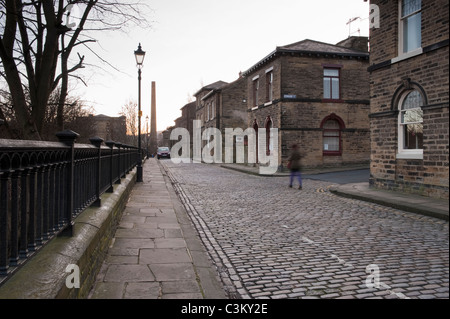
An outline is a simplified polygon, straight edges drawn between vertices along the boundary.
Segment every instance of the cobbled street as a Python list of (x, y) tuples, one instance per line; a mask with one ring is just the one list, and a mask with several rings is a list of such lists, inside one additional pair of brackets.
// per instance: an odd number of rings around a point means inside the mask
[(362, 201), (340, 197), (327, 192), (332, 183), (305, 179), (302, 191), (288, 187), (288, 177), (261, 177), (228, 170), (216, 165), (194, 164), (175, 164), (170, 161), (160, 161), (174, 185), (212, 259), (216, 266), (230, 298), (302, 298), (367, 298), (410, 299), (448, 298), (449, 263), (448, 222), (442, 220), (406, 212)]

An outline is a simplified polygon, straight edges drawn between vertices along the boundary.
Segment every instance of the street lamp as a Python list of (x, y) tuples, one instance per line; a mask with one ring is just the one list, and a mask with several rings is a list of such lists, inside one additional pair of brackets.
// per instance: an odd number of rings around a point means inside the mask
[(142, 50), (141, 44), (139, 44), (138, 49), (134, 52), (138, 69), (138, 87), (139, 85), (138, 92), (138, 143), (139, 155), (137, 171), (137, 182), (143, 182), (143, 170), (142, 165), (141, 130), (141, 120), (142, 116), (141, 105), (141, 78), (142, 70), (146, 52)]

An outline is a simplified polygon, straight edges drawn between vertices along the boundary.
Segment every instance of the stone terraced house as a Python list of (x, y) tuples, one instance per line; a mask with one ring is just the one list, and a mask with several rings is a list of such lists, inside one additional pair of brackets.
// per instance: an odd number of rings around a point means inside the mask
[[(368, 164), (370, 156), (369, 111), (369, 74), (367, 70), (369, 64), (368, 41), (367, 37), (352, 37), (334, 45), (311, 40), (306, 40), (277, 48), (271, 53), (243, 73), (247, 80), (248, 90), (247, 100), (248, 126), (257, 129), (265, 128), (268, 132), (272, 128), (278, 128), (278, 152), (280, 168), (285, 168), (292, 144), (298, 144), (303, 155), (302, 166), (310, 167), (340, 166), (350, 164)], [(265, 146), (267, 152), (273, 152), (269, 140)]]
[(449, 195), (449, 0), (372, 0), (371, 3), (373, 23), (370, 36), (371, 56), (370, 61), (371, 95), (371, 172), (370, 183), (372, 187), (410, 192), (422, 195), (448, 199)]

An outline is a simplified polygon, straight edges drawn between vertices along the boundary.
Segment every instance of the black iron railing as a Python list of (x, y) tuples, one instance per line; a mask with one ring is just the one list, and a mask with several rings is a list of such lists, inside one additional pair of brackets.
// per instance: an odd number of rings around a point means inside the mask
[(101, 194), (114, 191), (114, 184), (121, 184), (121, 179), (137, 165), (139, 154), (138, 148), (133, 147), (110, 141), (105, 142), (99, 138), (91, 138), (92, 145), (74, 144), (79, 135), (70, 130), (56, 134), (60, 142), (0, 140), (0, 284), (51, 239), (59, 235), (72, 236), (73, 220), (87, 208), (93, 205), (101, 206)]

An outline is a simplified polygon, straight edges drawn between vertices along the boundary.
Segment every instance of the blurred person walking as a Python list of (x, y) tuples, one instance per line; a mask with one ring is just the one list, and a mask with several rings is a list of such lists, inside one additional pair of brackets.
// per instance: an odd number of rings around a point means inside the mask
[(290, 177), (290, 182), (289, 187), (292, 188), (293, 186), (294, 180), (297, 176), (297, 179), (299, 183), (299, 189), (301, 190), (303, 185), (302, 181), (301, 166), (300, 161), (302, 157), (300, 153), (299, 148), (297, 144), (294, 144), (291, 149), (291, 153), (288, 159), (288, 168), (291, 172)]

